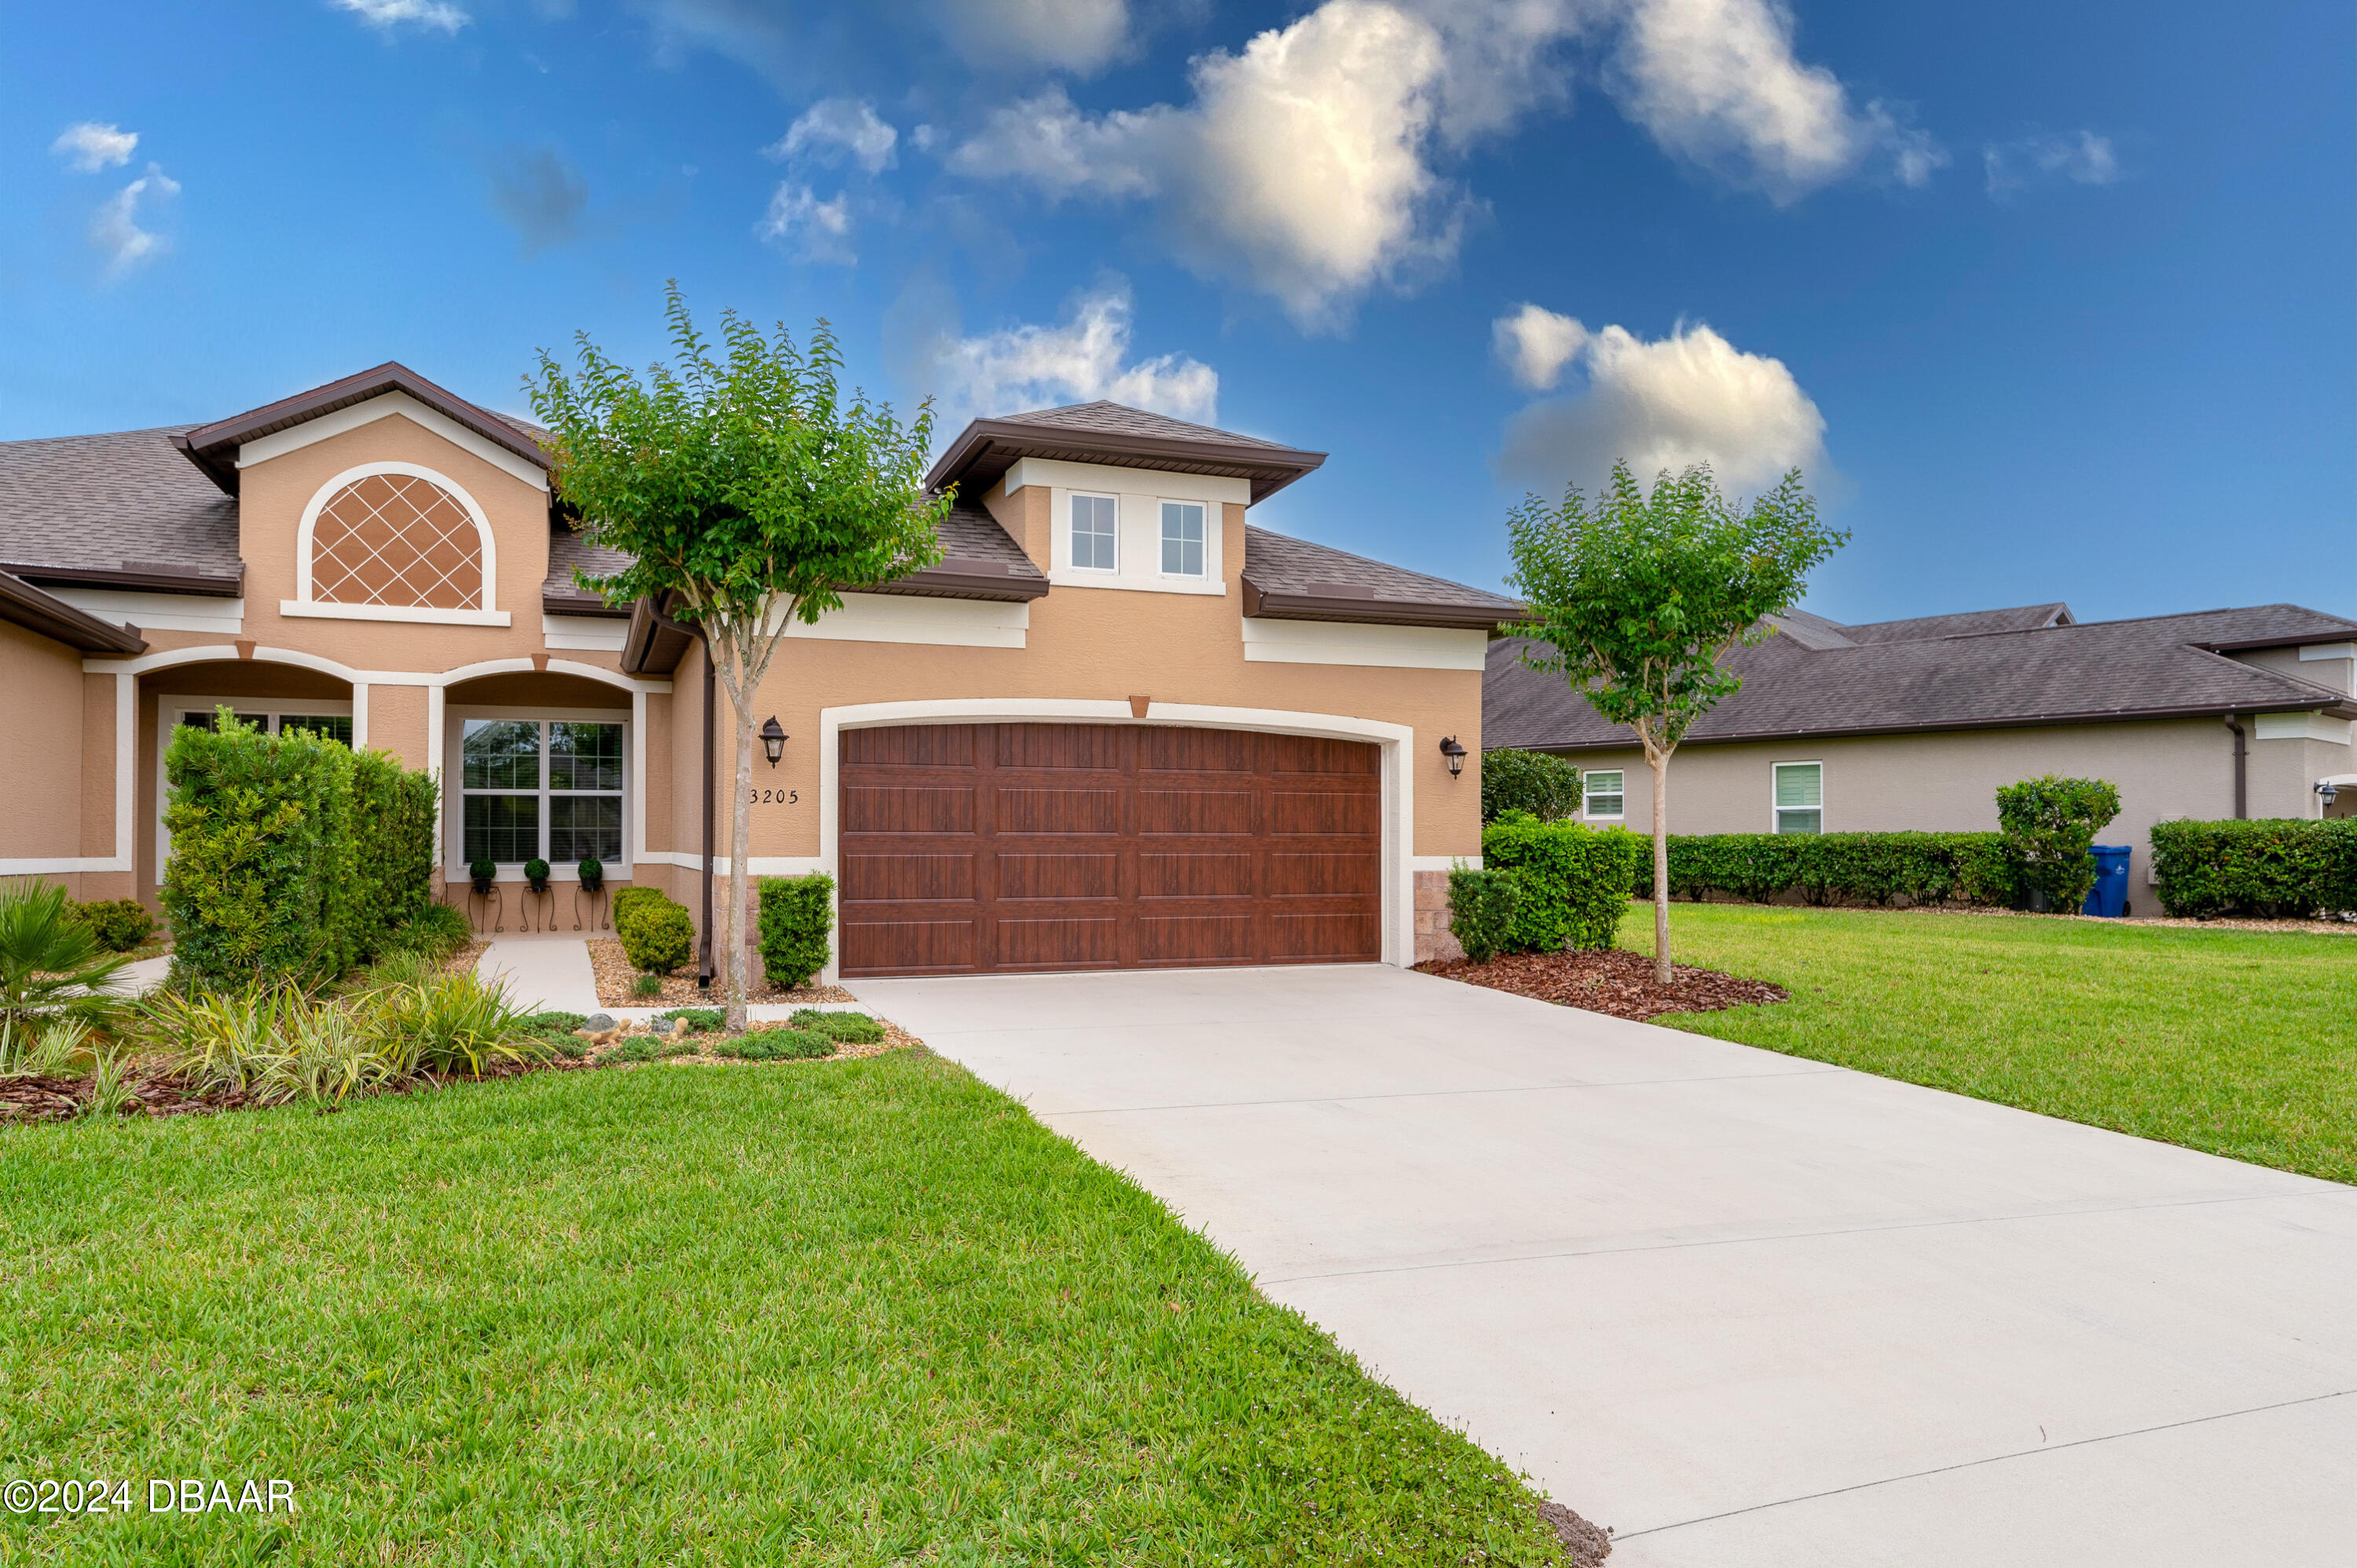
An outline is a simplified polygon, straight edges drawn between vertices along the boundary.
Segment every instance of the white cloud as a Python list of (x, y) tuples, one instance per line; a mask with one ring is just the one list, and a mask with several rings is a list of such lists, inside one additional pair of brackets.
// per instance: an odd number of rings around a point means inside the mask
[(161, 253), (167, 244), (160, 235), (138, 226), (143, 206), (177, 197), (182, 188), (152, 163), (143, 176), (135, 179), (96, 210), (88, 227), (88, 239), (105, 259), (109, 276), (120, 276)]
[(1215, 49), (1192, 62), (1193, 103), (1096, 115), (1082, 113), (1058, 87), (996, 112), (982, 132), (952, 153), (950, 166), (971, 175), (1026, 179), (1049, 195), (1158, 199), (1177, 253), (1199, 273), (1237, 279), (1273, 296), (1304, 327), (1329, 326), (1367, 287), (1453, 256), (1457, 242), (1456, 202), (1423, 156), (1435, 123), (1445, 52), (1438, 33), (1425, 20), (1373, 0), (1330, 0), (1290, 27), (1255, 36), (1239, 55)]
[(1133, 303), (1127, 285), (1114, 279), (1079, 296), (1062, 325), (1026, 324), (968, 338), (945, 335), (933, 345), (927, 371), (942, 404), (943, 427), (954, 432), (966, 419), (1105, 399), (1203, 423), (1216, 418), (1218, 373), (1191, 357), (1172, 353), (1134, 362), (1129, 360)]
[[(1555, 377), (1574, 362), (1585, 371), (1585, 390), (1529, 405), (1510, 422), (1499, 466), (1507, 476), (1533, 485), (1600, 485), (1616, 460), (1625, 460), (1641, 481), (1706, 462), (1729, 490), (1757, 492), (1795, 466), (1822, 480), (1825, 421), (1783, 362), (1739, 350), (1706, 325), (1682, 323), (1665, 338), (1648, 342), (1615, 325), (1590, 333), (1575, 319), (1543, 311), (1537, 336), (1543, 346), (1576, 340), (1577, 348), (1553, 367)], [(1501, 318), (1494, 326), (1497, 343), (1520, 345), (1533, 337), (1519, 327), (1536, 307), (1526, 306), (1521, 316)]]
[(359, 16), (365, 23), (386, 32), (404, 24), (413, 24), (424, 29), (453, 33), (470, 23), (470, 14), (446, 0), (330, 0), (334, 6)]
[(898, 134), (893, 126), (878, 118), (870, 103), (846, 96), (820, 101), (794, 121), (783, 138), (764, 150), (766, 155), (781, 160), (803, 156), (818, 162), (834, 163), (848, 159), (871, 175), (893, 166)]
[(2110, 138), (2083, 129), (2072, 133), (2027, 136), (2009, 143), (1985, 145), (1983, 151), (1986, 189), (1991, 198), (2002, 199), (2035, 179), (2061, 180), (2085, 185), (2108, 185), (2121, 177), (2117, 157)]
[(976, 65), (1037, 67), (1088, 74), (1099, 70), (1129, 50), (1131, 19), (1126, 0), (942, 0), (942, 19), (952, 41), (967, 59)]
[(76, 173), (91, 173), (124, 165), (136, 148), (140, 135), (135, 132), (124, 132), (113, 124), (84, 122), (70, 125), (55, 139), (49, 151), (67, 159), (69, 167)]
[(1519, 385), (1532, 391), (1551, 390), (1565, 371), (1588, 342), (1591, 336), (1580, 321), (1526, 301), (1514, 314), (1493, 321), (1493, 349)]
[(1896, 177), (1905, 185), (1921, 185), (1947, 157), (1929, 137), (1904, 125), (1880, 102), (1855, 110), (1840, 80), (1825, 67), (1803, 64), (1794, 54), (1792, 14), (1778, 0), (1631, 0), (1613, 62), (1612, 89), (1626, 112), (1668, 152), (1760, 189), (1780, 205), (1856, 171), (1878, 150), (1889, 153)]
[(764, 217), (756, 226), (756, 233), (805, 261), (846, 265), (855, 263), (857, 256), (850, 242), (854, 226), (849, 208), (848, 193), (840, 192), (831, 200), (820, 201), (809, 186), (790, 179), (778, 185)]

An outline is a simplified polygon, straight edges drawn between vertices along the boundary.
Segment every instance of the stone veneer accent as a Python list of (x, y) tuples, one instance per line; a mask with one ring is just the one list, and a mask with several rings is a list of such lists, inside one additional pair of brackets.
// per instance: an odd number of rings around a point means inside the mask
[(1449, 873), (1443, 871), (1415, 871), (1415, 961), (1462, 960), (1465, 952), (1450, 929), (1451, 908), (1448, 887)]

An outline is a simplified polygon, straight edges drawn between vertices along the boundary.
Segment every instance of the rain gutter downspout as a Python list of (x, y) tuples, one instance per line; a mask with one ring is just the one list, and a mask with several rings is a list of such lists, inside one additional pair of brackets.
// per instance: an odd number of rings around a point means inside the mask
[(2247, 819), (2247, 757), (2245, 730), (2233, 713), (2223, 714), (2224, 723), (2233, 735), (2233, 817), (2239, 821)]

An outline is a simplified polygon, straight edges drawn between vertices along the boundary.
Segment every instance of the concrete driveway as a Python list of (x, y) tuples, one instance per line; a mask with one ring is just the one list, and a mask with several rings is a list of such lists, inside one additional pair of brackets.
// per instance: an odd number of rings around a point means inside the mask
[(1374, 966), (857, 982), (854, 993), (1153, 1191), (1392, 1383), (1618, 1535), (1614, 1568), (2204, 1564), (2279, 1567), (2357, 1562), (2357, 1191), (1798, 1059)]

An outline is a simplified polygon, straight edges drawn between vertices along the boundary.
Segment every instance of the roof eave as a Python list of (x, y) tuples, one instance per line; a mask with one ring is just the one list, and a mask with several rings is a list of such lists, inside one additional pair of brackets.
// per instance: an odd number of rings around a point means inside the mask
[[(2060, 726), (2105, 723), (2218, 717), (2282, 712), (2322, 712), (2333, 717), (2357, 721), (2357, 701), (2320, 703), (2314, 700), (2281, 699), (2260, 703), (2211, 703), (1872, 725), (1785, 728), (1704, 736), (1689, 735), (1680, 742), (1681, 748), (1697, 746)], [(1512, 749), (1560, 753), (1629, 749), (1641, 744), (1632, 732), (1627, 738), (1571, 742), (1500, 742), (1484, 749)]]
[(1051, 587), (1043, 576), (1017, 574), (1013, 567), (989, 562), (962, 563), (952, 560), (942, 565), (851, 591), (877, 594), (1019, 602), (1028, 602), (1047, 596)]
[(968, 471), (1003, 447), (1010, 457), (988, 476), (994, 481), (1016, 457), (1054, 451), (1087, 453), (1132, 466), (1152, 467), (1149, 458), (1207, 466), (1206, 471), (1233, 469), (1224, 477), (1245, 478), (1252, 486), (1251, 499), (1255, 504), (1324, 464), (1327, 454), (1291, 448), (1179, 439), (981, 418), (971, 423), (931, 469), (924, 483), (936, 493), (962, 481)]
[(1479, 629), (1498, 635), (1500, 627), (1521, 615), (1521, 607), (1318, 595), (1264, 590), (1245, 575), (1243, 614), (1261, 618)]
[(136, 656), (146, 651), (148, 645), (136, 627), (104, 621), (11, 575), (0, 572), (0, 618), (87, 653)]
[(37, 584), (65, 584), (233, 598), (242, 592), (242, 562), (236, 576), (222, 576), (194, 573), (59, 566), (36, 563), (0, 563), (0, 570)]
[(194, 428), (174, 438), (176, 446), (228, 493), (237, 494), (236, 449), (246, 442), (395, 391), (404, 392), (481, 437), (544, 469), (552, 465), (547, 452), (522, 432), (395, 361), (387, 363), (220, 421)]

